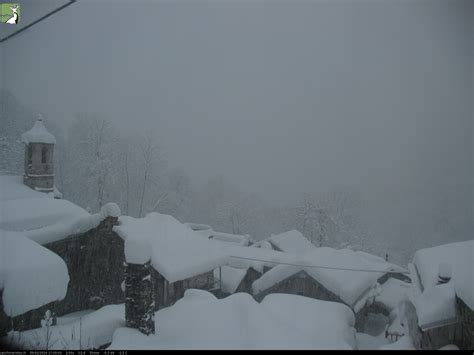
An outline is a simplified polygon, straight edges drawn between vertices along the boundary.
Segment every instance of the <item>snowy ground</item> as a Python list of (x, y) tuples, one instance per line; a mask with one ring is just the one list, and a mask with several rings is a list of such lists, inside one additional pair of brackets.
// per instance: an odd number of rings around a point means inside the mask
[(218, 299), (210, 293), (202, 290), (187, 290), (184, 297), (172, 306), (158, 311), (155, 316), (156, 335), (146, 336), (133, 329), (125, 328), (124, 305), (108, 305), (96, 311), (86, 310), (69, 314), (58, 318), (57, 325), (21, 332), (10, 332), (4, 340), (15, 347), (26, 349), (45, 349), (54, 350), (77, 349), (96, 349), (110, 344), (108, 350), (129, 349), (359, 349), (363, 350), (382, 349), (412, 349), (413, 345), (408, 337), (393, 343), (384, 336), (384, 323), (375, 316), (369, 318), (369, 325), (366, 329), (367, 333), (356, 333), (354, 327), (354, 317), (352, 311), (346, 306), (340, 303), (317, 300), (301, 296), (284, 294), (270, 294), (259, 304), (249, 294), (238, 293), (223, 299)]
[(124, 313), (124, 304), (120, 305), (111, 305), (105, 306), (96, 311), (86, 311), (78, 312), (58, 318), (58, 325), (35, 329), (22, 332), (10, 332), (6, 338), (2, 339), (2, 343), (9, 344), (14, 348), (20, 348), (26, 350), (40, 350), (44, 349), (53, 350), (61, 350), (96, 349), (104, 345), (111, 343), (113, 334), (116, 329), (125, 326)]
[(276, 294), (269, 295), (259, 304), (248, 294), (238, 293), (219, 300), (209, 293), (201, 290), (187, 290), (184, 297), (171, 307), (158, 311), (155, 318), (156, 326), (156, 335), (146, 336), (133, 329), (121, 328), (115, 332), (110, 350), (119, 349), (354, 349), (356, 345), (353, 312), (344, 304), (316, 300), (296, 295)]

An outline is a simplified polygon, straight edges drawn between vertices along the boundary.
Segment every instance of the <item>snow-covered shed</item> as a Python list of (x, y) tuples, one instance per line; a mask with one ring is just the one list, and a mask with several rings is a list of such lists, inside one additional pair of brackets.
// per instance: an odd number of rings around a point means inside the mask
[(277, 265), (262, 275), (252, 286), (253, 293), (257, 299), (261, 299), (269, 293), (295, 293), (314, 298), (340, 302), (346, 304), (357, 314), (374, 296), (374, 288), (378, 283), (379, 278), (387, 272), (404, 272), (404, 270), (377, 257), (347, 249), (338, 250), (327, 247), (320, 247), (302, 255), (292, 263)]
[[(65, 264), (69, 275), (65, 284), (67, 291), (65, 297), (49, 299), (47, 303), (55, 301), (51, 306), (56, 315), (88, 308), (95, 308), (105, 304), (123, 300), (123, 295), (120, 289), (121, 276), (123, 257), (123, 243), (120, 238), (111, 234), (112, 227), (120, 212), (115, 204), (106, 204), (100, 212), (92, 215), (78, 206), (66, 200), (56, 198), (56, 194), (37, 191), (24, 184), (21, 176), (0, 176), (0, 239), (23, 240), (22, 244), (31, 252), (31, 256), (22, 260), (26, 269), (33, 259), (44, 260), (41, 255), (58, 256), (55, 260), (62, 259), (62, 263), (48, 263), (49, 268), (57, 267), (61, 269)], [(31, 329), (38, 325), (44, 311), (35, 308), (27, 310), (25, 314), (15, 314), (12, 321), (17, 330)], [(33, 278), (26, 278), (27, 282), (18, 278), (19, 287), (32, 288)], [(18, 298), (20, 308), (28, 309), (22, 298)], [(16, 247), (14, 256), (22, 255)], [(14, 270), (10, 268), (6, 272), (7, 276)], [(57, 278), (58, 282), (65, 279)], [(2, 249), (2, 255), (7, 249)], [(2, 256), (2, 262), (7, 259)], [(97, 279), (101, 274), (101, 281)], [(113, 255), (114, 259), (108, 260)], [(35, 274), (34, 269), (29, 269)], [(55, 273), (50, 270), (50, 275)]]
[(455, 344), (461, 348), (470, 349), (474, 348), (474, 240), (452, 243), (419, 250), (415, 253), (413, 262), (409, 267), (413, 280), (406, 308), (406, 314), (409, 321), (409, 330), (415, 346), (420, 349), (437, 349), (448, 344)]

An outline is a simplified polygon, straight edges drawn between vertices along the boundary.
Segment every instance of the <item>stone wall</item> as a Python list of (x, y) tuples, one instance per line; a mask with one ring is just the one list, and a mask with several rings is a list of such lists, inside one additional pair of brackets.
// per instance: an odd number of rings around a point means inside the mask
[(406, 300), (405, 305), (405, 314), (407, 321), (409, 334), (412, 339), (415, 348), (421, 350), (435, 350), (449, 344), (454, 344), (461, 348), (463, 347), (461, 343), (461, 330), (460, 323), (449, 324), (425, 330), (424, 331), (419, 327), (416, 309), (412, 302)]
[(124, 261), (123, 240), (111, 230), (117, 222), (117, 217), (108, 217), (99, 224), (99, 226), (85, 233), (73, 236), (48, 244), (44, 246), (58, 255), (66, 262), (70, 278), (66, 296), (63, 300), (53, 302), (10, 319), (5, 313), (0, 312), (0, 333), (6, 324), (9, 331), (13, 325), (14, 330), (22, 331), (41, 327), (41, 320), (48, 309), (56, 316), (61, 316), (68, 313), (88, 309), (97, 309), (108, 304), (124, 303), (124, 295), (120, 285), (124, 281), (123, 265)]
[(184, 296), (185, 290), (193, 288), (195, 289), (210, 290), (214, 285), (214, 279), (213, 270), (184, 280), (177, 281), (173, 283), (169, 283), (159, 272), (152, 268), (151, 272), (154, 292), (155, 294), (155, 310), (158, 311), (158, 310), (172, 305), (178, 300)]
[(151, 274), (151, 267), (149, 262), (143, 265), (139, 264), (135, 264), (125, 263), (125, 312), (126, 326), (137, 329), (144, 334), (148, 335), (155, 332), (154, 311), (155, 313), (155, 298)]
[(85, 309), (98, 309), (107, 304), (116, 304), (124, 302), (124, 296), (121, 285), (124, 280), (124, 242), (116, 233), (112, 231), (112, 227), (118, 223), (118, 217), (108, 217), (95, 228), (90, 230), (86, 233), (43, 245), (61, 257), (67, 264), (70, 280), (66, 297), (56, 305), (55, 309), (57, 316)]
[(474, 311), (469, 308), (461, 299), (457, 297), (456, 300), (456, 305), (457, 317), (460, 323), (459, 328), (459, 347), (463, 349), (474, 350)]

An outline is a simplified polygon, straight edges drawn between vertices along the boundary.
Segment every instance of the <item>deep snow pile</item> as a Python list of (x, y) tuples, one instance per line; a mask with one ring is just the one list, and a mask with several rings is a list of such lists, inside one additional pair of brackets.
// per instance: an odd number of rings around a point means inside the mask
[(125, 240), (125, 257), (128, 263), (143, 264), (150, 260), (153, 267), (170, 282), (182, 280), (210, 271), (226, 263), (226, 256), (222, 251), (219, 246), (214, 243), (196, 236), (192, 230), (171, 216), (153, 212), (142, 218), (135, 218), (127, 216), (120, 217), (118, 226), (114, 226), (114, 231)]
[(277, 235), (273, 235), (267, 240), (270, 242), (283, 252), (298, 253), (303, 253), (308, 252), (317, 248), (313, 244), (298, 231), (296, 230), (291, 230)]
[(135, 329), (121, 328), (114, 333), (113, 341), (108, 350), (123, 349), (287, 349), (353, 349), (356, 345), (355, 340), (354, 317), (350, 309), (342, 304), (311, 299), (302, 296), (275, 294), (268, 296), (259, 304), (249, 294), (239, 293), (220, 300), (208, 292), (194, 289), (186, 291), (184, 297), (172, 306), (158, 311), (155, 317), (156, 335), (145, 336)]
[(20, 199), (37, 198), (50, 198), (47, 194), (40, 192), (34, 190), (23, 184), (23, 176), (5, 175), (0, 175), (0, 203), (3, 203), (4, 201)]
[(413, 342), (410, 336), (406, 335), (402, 337), (397, 341), (393, 343), (379, 347), (380, 350), (416, 350), (413, 344)]
[[(257, 294), (269, 288), (296, 273), (303, 270), (310, 276), (330, 291), (337, 295), (347, 304), (353, 306), (365, 293), (369, 296), (368, 290), (376, 284), (378, 278), (388, 271), (394, 270), (393, 264), (383, 263), (378, 260), (373, 260), (366, 256), (348, 249), (342, 249), (338, 250), (327, 247), (321, 247), (301, 256), (297, 262), (301, 265), (308, 265), (307, 267), (303, 266), (279, 265), (270, 270), (264, 274), (252, 284), (253, 293)], [(310, 267), (310, 265), (336, 268), (340, 268), (362, 270), (368, 270), (368, 272), (358, 271), (340, 270)], [(383, 271), (381, 272), (370, 272), (373, 271)]]
[(418, 250), (414, 256), (414, 263), (418, 271), (425, 292), (436, 285), (438, 280), (438, 273), (440, 264), (446, 264), (450, 266), (452, 275), (451, 281), (449, 283), (453, 285), (456, 294), (460, 298), (472, 309), (474, 309), (474, 272), (474, 239), (467, 241), (442, 245), (430, 248)]
[(431, 287), (423, 292), (416, 300), (415, 306), (417, 311), (418, 321), (419, 326), (423, 329), (426, 329), (438, 321), (449, 321), (454, 322), (456, 320), (455, 292), (452, 283), (447, 283)]
[(20, 235), (11, 236), (5, 235), (0, 231), (0, 287), (3, 291), (2, 298), (4, 312), (10, 316), (19, 315), (53, 301), (63, 299), (66, 295), (69, 278), (67, 267), (64, 261), (56, 254), (34, 242)]
[(375, 300), (383, 304), (389, 308), (387, 309), (393, 310), (398, 306), (400, 302), (405, 300), (409, 297), (406, 295), (408, 295), (410, 284), (404, 282), (400, 280), (393, 278), (389, 278), (384, 284), (380, 286), (381, 291), (379, 295), (376, 296)]
[(119, 305), (108, 305), (80, 317), (76, 317), (74, 321), (59, 325), (51, 326), (49, 328), (39, 328), (21, 332), (10, 332), (6, 338), (2, 339), (4, 343), (19, 347), (25, 350), (40, 350), (44, 349), (55, 350), (90, 349), (96, 349), (101, 346), (111, 343), (113, 334), (116, 329), (125, 326), (124, 314), (125, 310), (123, 304)]

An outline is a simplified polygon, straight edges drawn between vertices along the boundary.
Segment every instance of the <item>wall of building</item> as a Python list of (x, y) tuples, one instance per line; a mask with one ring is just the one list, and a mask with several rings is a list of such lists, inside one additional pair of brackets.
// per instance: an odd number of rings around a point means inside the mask
[(278, 283), (266, 290), (254, 296), (255, 299), (259, 302), (267, 295), (273, 293), (281, 293), (302, 295), (311, 298), (342, 303), (346, 304), (336, 295), (327, 289), (311, 277), (305, 271), (301, 271), (288, 278)]
[(60, 315), (86, 309), (97, 309), (108, 304), (124, 303), (124, 296), (121, 285), (124, 280), (124, 242), (112, 229), (118, 222), (118, 217), (108, 217), (95, 228), (83, 234), (71, 237), (44, 245), (46, 247), (58, 255), (67, 263), (70, 279), (67, 294), (64, 300), (60, 301), (56, 307), (56, 314)]
[[(117, 217), (108, 217), (97, 227), (85, 233), (44, 245), (47, 248), (59, 255), (67, 264), (70, 279), (66, 296), (63, 300), (52, 302), (41, 307), (12, 318), (8, 317), (4, 312), (0, 311), (0, 335), (4, 329), (22, 331), (41, 327), (41, 322), (46, 311), (50, 310), (54, 315), (58, 316), (77, 311), (88, 309), (97, 309), (108, 304), (124, 303), (124, 295), (120, 285), (124, 279), (124, 272), (123, 267), (124, 261), (123, 240), (111, 230), (117, 222)], [(0, 305), (2, 310), (4, 306)]]
[(184, 296), (185, 290), (193, 288), (198, 289), (209, 290), (213, 288), (215, 282), (213, 271), (211, 271), (183, 280), (177, 281), (173, 283), (169, 283), (159, 272), (152, 268), (151, 273), (153, 286), (155, 297), (155, 310), (158, 311), (158, 310), (172, 305), (178, 300)]
[(414, 347), (420, 350), (435, 350), (450, 344), (454, 344), (463, 349), (462, 331), (461, 333), (461, 324), (459, 323), (450, 324), (434, 328), (423, 331), (418, 325), (418, 320), (415, 306), (409, 301), (405, 301), (405, 314), (407, 321), (409, 330), (409, 334), (412, 339)]
[(456, 306), (457, 316), (460, 322), (459, 329), (460, 333), (459, 346), (461, 349), (465, 349), (474, 350), (474, 311), (469, 308), (460, 298), (456, 298)]
[(390, 310), (383, 304), (379, 302), (375, 302), (365, 306), (355, 314), (355, 329), (359, 332), (365, 332), (368, 319), (370, 313), (375, 314), (381, 314), (387, 317), (387, 321), (388, 323), (388, 318), (390, 314)]

